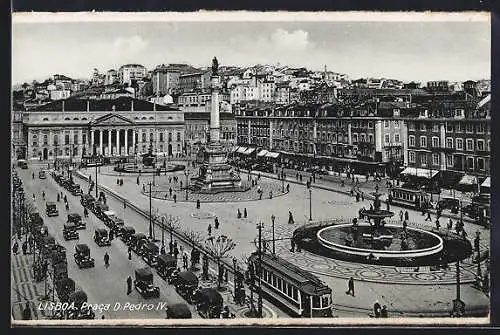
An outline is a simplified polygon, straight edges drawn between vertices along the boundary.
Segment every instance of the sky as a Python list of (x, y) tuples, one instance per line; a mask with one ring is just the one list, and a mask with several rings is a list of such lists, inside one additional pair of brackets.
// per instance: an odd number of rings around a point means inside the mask
[(276, 64), (305, 67), (314, 70), (323, 70), (325, 65), (329, 71), (348, 74), (351, 79), (363, 77), (381, 77), (423, 82), (434, 80), (464, 81), (490, 78), (490, 25), (489, 21), (477, 22), (352, 22), (325, 21), (223, 22), (89, 22), (21, 23), (14, 21), (12, 28), (12, 78), (14, 84), (45, 79), (55, 74), (63, 74), (75, 78), (90, 78), (93, 68), (103, 72), (128, 63), (139, 63), (152, 70), (157, 64), (188, 63), (197, 67), (209, 67), (213, 57), (217, 56), (220, 65), (250, 66), (257, 64)]

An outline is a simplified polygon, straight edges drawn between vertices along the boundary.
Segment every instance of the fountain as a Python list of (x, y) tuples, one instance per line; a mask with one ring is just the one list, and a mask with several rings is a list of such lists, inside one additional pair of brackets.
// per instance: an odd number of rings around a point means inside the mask
[(429, 256), (440, 252), (443, 248), (443, 240), (439, 235), (425, 230), (390, 224), (386, 224), (386, 219), (394, 215), (393, 211), (381, 209), (381, 202), (378, 184), (373, 192), (374, 200), (370, 209), (361, 212), (365, 221), (358, 222), (357, 218), (353, 219), (352, 223), (329, 226), (318, 230), (316, 236), (318, 243), (323, 247), (336, 253), (340, 252), (354, 257), (362, 257), (368, 260), (391, 259), (395, 260), (399, 259), (420, 258)]

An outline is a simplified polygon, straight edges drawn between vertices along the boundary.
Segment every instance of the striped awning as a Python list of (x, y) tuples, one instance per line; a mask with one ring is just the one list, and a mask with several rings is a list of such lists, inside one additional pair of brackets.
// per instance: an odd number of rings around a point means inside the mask
[(230, 151), (230, 152), (234, 152), (238, 150), (240, 148), (236, 146), (237, 147), (233, 147)]
[(468, 175), (464, 175), (459, 182), (459, 184), (464, 185), (476, 185), (477, 183), (477, 178), (474, 176)]
[(240, 153), (244, 153), (247, 149), (247, 147), (238, 147), (237, 151), (235, 152)]
[(266, 156), (266, 154), (270, 151), (268, 151), (264, 149), (262, 149), (257, 155), (257, 157), (261, 157)]
[(400, 173), (403, 175), (413, 176), (431, 179), (440, 171), (438, 170), (432, 170), (424, 168), (407, 167)]
[(268, 152), (265, 157), (274, 158), (275, 158), (279, 157), (280, 153), (274, 152)]
[(253, 153), (255, 150), (255, 148), (249, 148), (243, 153), (246, 155)]

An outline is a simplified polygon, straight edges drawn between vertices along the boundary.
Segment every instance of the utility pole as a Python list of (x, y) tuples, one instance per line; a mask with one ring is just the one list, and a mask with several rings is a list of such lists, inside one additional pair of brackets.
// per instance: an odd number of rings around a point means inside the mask
[(272, 245), (273, 249), (273, 255), (275, 255), (275, 218), (274, 213), (271, 217), (272, 225), (272, 231), (273, 247)]
[(257, 227), (259, 231), (259, 241), (258, 246), (259, 252), (258, 250), (259, 256), (259, 266), (258, 277), (259, 281), (258, 294), (258, 317), (261, 318), (263, 317), (262, 304), (263, 306), (262, 297), (262, 229), (264, 225), (260, 221)]
[(153, 230), (152, 213), (152, 192), (151, 188), (152, 184), (151, 182), (148, 183), (149, 189), (149, 238), (152, 239), (153, 239)]
[(310, 213), (309, 217), (309, 221), (312, 221), (312, 191), (313, 190), (309, 189), (309, 193), (310, 197), (309, 198), (309, 203), (310, 206), (309, 210), (310, 208), (309, 215)]
[(94, 159), (95, 167), (95, 186), (96, 202), (98, 198), (98, 186), (97, 182), (98, 174), (98, 170), (97, 155), (95, 161)]

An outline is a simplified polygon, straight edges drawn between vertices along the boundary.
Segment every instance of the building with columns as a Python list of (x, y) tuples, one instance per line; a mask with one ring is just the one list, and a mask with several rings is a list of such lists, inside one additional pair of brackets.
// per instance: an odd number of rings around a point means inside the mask
[(175, 108), (157, 105), (149, 102), (126, 97), (121, 97), (113, 100), (92, 100), (72, 98), (54, 102), (41, 106), (33, 110), (23, 112), (23, 131), (27, 145), (27, 158), (32, 159), (52, 160), (56, 158), (71, 158), (76, 159), (84, 155), (101, 154), (108, 157), (125, 157), (146, 152), (151, 145), (154, 152), (161, 152), (172, 156), (184, 152), (184, 121), (183, 112)]

